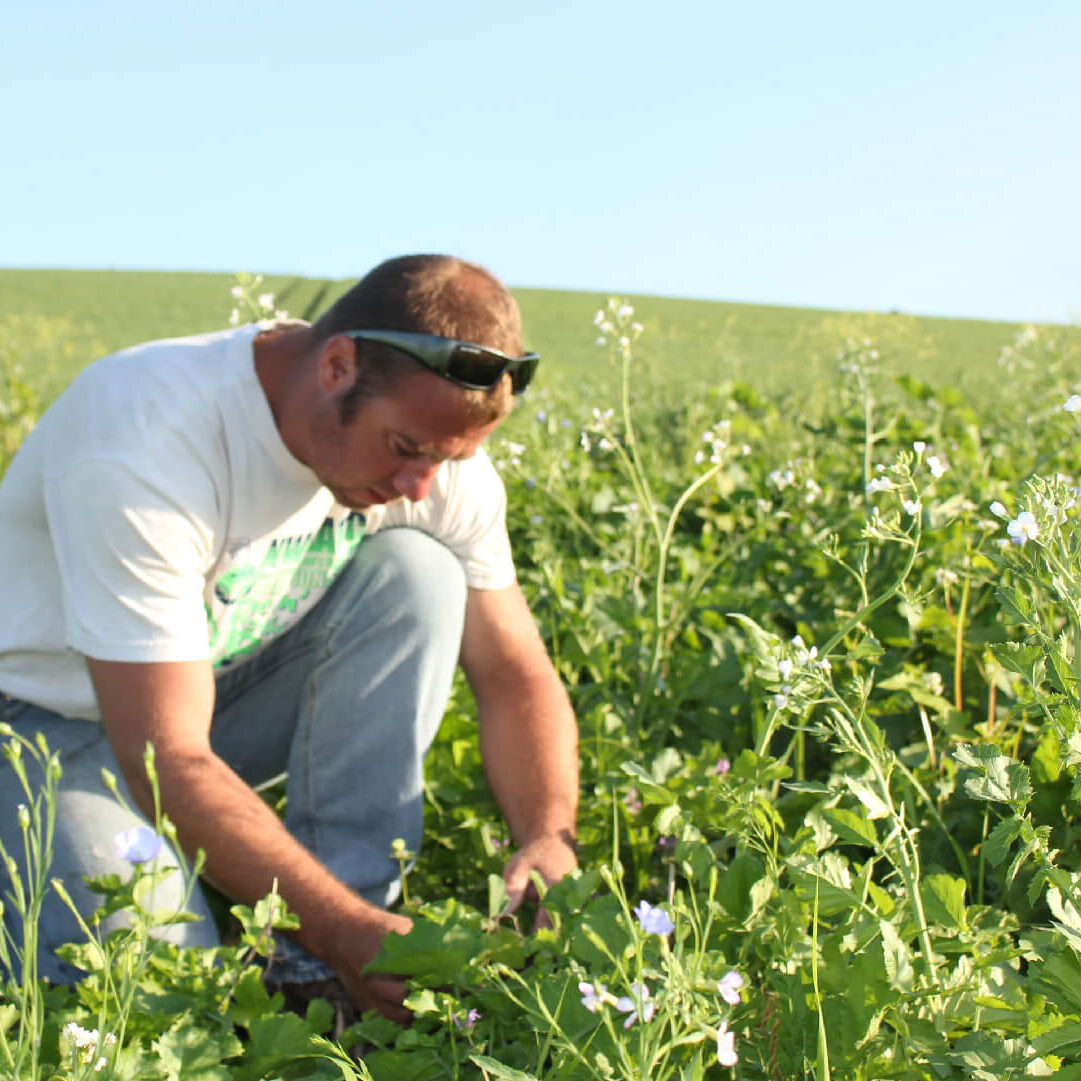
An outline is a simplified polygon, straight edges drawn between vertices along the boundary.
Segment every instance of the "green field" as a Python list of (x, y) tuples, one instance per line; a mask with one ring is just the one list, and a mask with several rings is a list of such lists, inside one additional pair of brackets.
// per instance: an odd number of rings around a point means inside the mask
[[(329, 1005), (299, 1018), (268, 997), (252, 953), (267, 948), (268, 907), (225, 925), (238, 945), (170, 952), (153, 943), (139, 898), (151, 867), (106, 885), (108, 904), (133, 910), (133, 933), (76, 947), (87, 976), (77, 991), (4, 980), (2, 950), (26, 948), (0, 937), (0, 1076), (27, 1078), (403, 1081), (706, 1081), (710, 1078), (928, 1081), (1081, 1080), (1081, 330), (639, 297), (599, 348), (592, 317), (605, 296), (521, 290), (529, 343), (546, 355), (536, 387), (487, 447), (504, 480), (518, 576), (580, 724), (580, 876), (560, 881), (543, 897), (553, 928), (533, 935), (529, 918), (508, 918), (500, 875), (512, 840), (482, 777), (474, 699), (460, 679), (426, 766), (425, 844), (407, 880), (412, 933), (385, 942), (381, 971), (410, 974), (411, 1028), (370, 1016), (349, 1027), (341, 1047), (311, 1039), (328, 1028)], [(34, 422), (39, 406), (95, 355), (146, 338), (215, 329), (228, 323), (231, 279), (223, 275), (0, 271), (0, 449), (0, 471)], [(292, 314), (307, 315), (348, 283), (271, 279), (264, 284)], [(60, 1030), (113, 1034), (93, 1074)], [(48, 801), (26, 793), (27, 844), (49, 835)], [(0, 891), (22, 913), (51, 887), (44, 872), (30, 891)], [(0, 750), (12, 760), (43, 755), (7, 732)]]
[[(987, 376), (1002, 348), (1012, 342), (1020, 328), (1017, 324), (920, 317), (895, 313), (848, 313), (814, 309), (632, 296), (637, 318), (646, 328), (639, 360), (660, 377), (676, 363), (683, 381), (744, 379), (763, 392), (832, 383), (839, 344), (847, 337), (871, 337), (880, 348), (882, 369), (957, 385), (981, 396), (992, 389)], [(231, 307), (229, 275), (202, 273), (30, 270), (0, 269), (0, 328), (16, 319), (26, 332), (22, 365), (31, 381), (48, 396), (94, 356), (146, 340), (211, 330), (225, 325)], [(540, 290), (518, 290), (530, 346), (545, 355), (543, 374), (592, 387), (608, 379), (594, 344), (592, 316), (607, 295)], [(279, 303), (295, 315), (315, 315), (352, 282), (268, 276), (263, 289), (275, 292)], [(35, 334), (27, 319), (46, 319), (53, 333)], [(1062, 328), (1056, 332), (1071, 342), (1081, 340), (1078, 328)], [(51, 348), (58, 329), (62, 330), (63, 349)]]

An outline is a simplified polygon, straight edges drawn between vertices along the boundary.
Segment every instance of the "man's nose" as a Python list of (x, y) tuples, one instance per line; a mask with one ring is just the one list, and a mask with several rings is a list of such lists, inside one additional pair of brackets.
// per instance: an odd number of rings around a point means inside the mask
[(393, 478), (393, 484), (397, 492), (411, 501), (420, 501), (427, 496), (441, 463), (424, 461), (412, 464), (400, 470)]

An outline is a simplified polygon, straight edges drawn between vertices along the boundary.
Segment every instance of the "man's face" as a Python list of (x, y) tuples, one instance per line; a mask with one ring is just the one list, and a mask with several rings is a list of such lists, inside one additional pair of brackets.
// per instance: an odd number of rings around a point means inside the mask
[(469, 420), (461, 390), (446, 380), (421, 370), (402, 379), (389, 393), (363, 401), (350, 421), (342, 421), (338, 408), (324, 415), (307, 464), (341, 505), (358, 510), (404, 498), (418, 502), (426, 497), (443, 461), (473, 457), (484, 439), (498, 426), (498, 421), (479, 427)]

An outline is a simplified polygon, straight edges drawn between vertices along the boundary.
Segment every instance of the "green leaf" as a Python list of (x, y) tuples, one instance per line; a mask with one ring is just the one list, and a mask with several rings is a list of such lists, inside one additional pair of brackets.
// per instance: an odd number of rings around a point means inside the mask
[(889, 817), (890, 811), (889, 807), (874, 786), (869, 782), (859, 778), (844, 777), (844, 784), (860, 802), (866, 810), (868, 819), (877, 820)]
[(1022, 819), (1015, 816), (1000, 821), (992, 830), (983, 844), (983, 851), (993, 865), (997, 866), (1004, 862), (1013, 843), (1020, 834), (1022, 827)]
[(1045, 660), (1042, 648), (1038, 645), (1031, 643), (1016, 643), (1010, 642), (992, 645), (992, 652), (1003, 668), (1021, 675), (1031, 687), (1038, 690), (1043, 684), (1045, 677)]
[(415, 919), (413, 926), (406, 936), (391, 931), (384, 939), (382, 950), (368, 967), (370, 971), (407, 976), (423, 976), (435, 982), (453, 983), (484, 946), (484, 935), (476, 919), (470, 925), (457, 909), (453, 909), (444, 923), (440, 924), (423, 917)]
[(1028, 768), (1001, 753), (991, 744), (977, 744), (958, 747), (954, 752), (954, 759), (964, 768), (963, 779), (964, 789), (969, 796), (975, 799), (1006, 803), (1018, 807), (1024, 807), (1032, 797)]
[(245, 969), (238, 979), (231, 1003), (228, 1009), (228, 1018), (235, 1025), (246, 1028), (255, 1020), (275, 1011), (263, 979), (263, 969), (254, 965)]
[(951, 929), (962, 930), (967, 929), (967, 920), (965, 902), (965, 883), (963, 879), (944, 873), (924, 875), (919, 888), (927, 917)]
[(497, 874), (489, 874), (487, 879), (488, 887), (488, 913), (489, 919), (497, 919), (505, 912), (509, 903), (509, 895), (504, 878)]
[(875, 829), (865, 816), (843, 808), (823, 809), (822, 815), (834, 829), (843, 843), (869, 846), (873, 848), (877, 847), (878, 839)]
[(504, 1081), (538, 1081), (536, 1076), (504, 1065), (488, 1056), (474, 1053), (469, 1056), (469, 1060), (479, 1067), (486, 1074)]
[(914, 987), (915, 974), (911, 959), (911, 951), (892, 922), (884, 920), (880, 924), (884, 964), (887, 977), (891, 986), (901, 991), (909, 991)]
[(1032, 604), (1017, 588), (1010, 586), (997, 586), (994, 591), (1004, 618), (1007, 623), (1020, 624), (1029, 624), (1032, 620)]
[(767, 879), (764, 866), (756, 857), (747, 854), (735, 857), (721, 873), (717, 882), (717, 900), (728, 913), (737, 920), (746, 920), (753, 912), (751, 895), (753, 887), (763, 879)]
[(208, 1028), (186, 1013), (153, 1044), (169, 1081), (228, 1081), (231, 1073), (221, 1064), (223, 1059), (239, 1055), (243, 1049), (239, 1039), (229, 1030)]

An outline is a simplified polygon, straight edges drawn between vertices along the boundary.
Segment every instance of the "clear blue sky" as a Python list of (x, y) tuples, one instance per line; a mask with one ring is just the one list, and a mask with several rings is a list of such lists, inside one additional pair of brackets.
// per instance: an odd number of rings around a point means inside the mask
[(0, 35), (0, 266), (246, 270), (355, 277), (383, 258), (410, 251), (448, 251), (484, 262), (513, 285), (1024, 320), (1081, 320), (1081, 3), (911, 2), (906, 4), (781, 2), (554, 3), (309, 0), (304, 5), (224, 0), (159, 5), (140, 0), (55, 0), (8, 10)]

